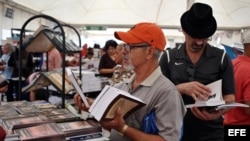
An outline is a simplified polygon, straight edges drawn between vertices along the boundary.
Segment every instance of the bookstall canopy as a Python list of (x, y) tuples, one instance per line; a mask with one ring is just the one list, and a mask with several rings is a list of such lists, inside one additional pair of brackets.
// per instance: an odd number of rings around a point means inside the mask
[(177, 29), (181, 26), (179, 20), (181, 15), (188, 9), (193, 2), (201, 2), (206, 3), (212, 6), (214, 11), (214, 15), (217, 20), (218, 25), (218, 29), (236, 30), (250, 25), (250, 1), (248, 0), (7, 0), (20, 6), (20, 5), (35, 11), (41, 14), (49, 15), (55, 18), (68, 24), (75, 25), (96, 25), (112, 27), (130, 27), (136, 23), (144, 21), (154, 22), (164, 28)]

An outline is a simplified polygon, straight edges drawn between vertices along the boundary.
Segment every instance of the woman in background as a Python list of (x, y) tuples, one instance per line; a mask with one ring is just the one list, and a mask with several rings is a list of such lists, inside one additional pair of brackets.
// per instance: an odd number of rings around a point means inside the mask
[(108, 40), (105, 45), (104, 48), (106, 52), (107, 53), (102, 56), (101, 57), (99, 65), (99, 70), (98, 68), (100, 76), (111, 78), (115, 69), (116, 64), (115, 59), (115, 51), (117, 44), (117, 42), (113, 40)]

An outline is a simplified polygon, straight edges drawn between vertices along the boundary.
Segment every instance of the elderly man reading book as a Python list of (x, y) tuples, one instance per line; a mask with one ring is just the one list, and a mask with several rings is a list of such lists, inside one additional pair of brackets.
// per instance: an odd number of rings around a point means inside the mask
[[(120, 40), (126, 43), (123, 50), (124, 58), (124, 65), (128, 65), (130, 61), (134, 67), (135, 74), (129, 79), (114, 86), (117, 88), (130, 93), (130, 94), (139, 98), (146, 103), (144, 106), (125, 117), (122, 116), (122, 112), (120, 107), (117, 108), (113, 119), (109, 120), (100, 120), (101, 125), (105, 128), (110, 130), (110, 139), (117, 141), (139, 140), (148, 141), (166, 141), (164, 140), (173, 141), (179, 141), (181, 134), (182, 121), (186, 111), (181, 97), (178, 91), (172, 82), (162, 75), (161, 71), (158, 65), (158, 60), (162, 51), (164, 50), (166, 43), (165, 37), (160, 27), (153, 23), (139, 23), (126, 32), (115, 32), (115, 37)], [(77, 106), (86, 111), (88, 111), (88, 107), (83, 104), (79, 94), (75, 94), (74, 100)], [(154, 129), (149, 129), (144, 125), (148, 124), (144, 117), (148, 117), (153, 124)], [(91, 99), (87, 99), (91, 108), (93, 101)]]

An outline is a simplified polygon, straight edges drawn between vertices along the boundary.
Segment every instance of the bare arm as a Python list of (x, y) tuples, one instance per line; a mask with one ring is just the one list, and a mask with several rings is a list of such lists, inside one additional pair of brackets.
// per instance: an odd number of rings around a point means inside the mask
[[(226, 103), (230, 103), (235, 102), (235, 98), (234, 94), (227, 94), (229, 95), (224, 95), (223, 98), (225, 102)], [(223, 115), (225, 113), (230, 110), (228, 109), (224, 109), (221, 111)]]
[[(134, 141), (165, 141), (161, 136), (157, 135), (148, 134), (136, 129), (129, 126), (127, 126), (129, 127), (125, 130), (124, 135)], [(102, 126), (108, 129), (114, 129), (119, 132), (120, 132), (125, 125), (125, 121), (124, 120), (121, 113), (121, 109), (119, 107), (116, 112), (116, 114), (115, 118), (111, 121), (101, 121)]]
[(250, 116), (250, 106), (250, 101), (246, 101), (245, 104), (249, 105), (249, 107), (247, 108), (245, 108), (245, 110), (246, 114)]
[(103, 68), (99, 70), (99, 73), (102, 74), (106, 74), (113, 73), (115, 69), (115, 66), (114, 68), (106, 69), (108, 68)]

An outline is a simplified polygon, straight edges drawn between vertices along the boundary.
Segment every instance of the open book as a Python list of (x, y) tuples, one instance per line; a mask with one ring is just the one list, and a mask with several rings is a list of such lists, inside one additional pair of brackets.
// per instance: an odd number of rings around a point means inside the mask
[[(30, 82), (30, 84), (22, 88), (22, 92), (26, 92), (38, 89), (39, 88), (45, 87), (51, 84), (57, 89), (57, 90), (62, 91), (62, 71), (60, 70), (53, 70), (55, 71), (43, 72), (39, 72), (38, 77), (34, 79), (34, 80)], [(65, 92), (66, 94), (74, 90), (73, 84), (72, 86), (70, 79), (69, 81), (68, 75), (65, 75)]]
[(237, 102), (231, 103), (225, 103), (222, 96), (222, 81), (221, 79), (207, 85), (211, 90), (211, 94), (208, 99), (209, 100), (198, 99), (194, 104), (190, 104), (186, 105), (186, 108), (197, 107), (207, 107), (209, 111), (218, 110), (227, 108), (242, 107), (248, 107), (248, 105), (240, 103), (235, 103)]
[[(139, 98), (132, 95), (125, 91), (106, 85), (102, 90), (101, 92), (94, 101), (92, 105), (90, 106), (89, 111), (91, 115), (95, 117), (95, 119), (99, 121), (103, 119), (113, 119), (117, 108), (120, 107), (122, 111), (122, 115), (126, 117), (127, 116), (132, 112), (137, 109), (145, 105), (145, 103), (140, 99)], [(66, 71), (76, 90), (80, 95), (85, 105), (85, 106), (89, 107), (89, 105), (85, 96), (78, 83), (77, 82), (75, 77), (70, 68), (66, 68)]]
[[(52, 29), (46, 26), (41, 25), (33, 34), (33, 36), (31, 37), (26, 38), (24, 41), (25, 50), (28, 52), (47, 52), (53, 48), (54, 47), (56, 47), (59, 51), (63, 51), (63, 42), (62, 35), (61, 35), (58, 33), (57, 33)], [(76, 45), (72, 40), (66, 38), (65, 41), (65, 50), (68, 51), (73, 52), (77, 52), (81, 51), (81, 48)]]
[(79, 85), (75, 76), (70, 68), (66, 68), (65, 70), (71, 81), (76, 90), (80, 95), (86, 107), (89, 107), (89, 105), (85, 96)]
[(122, 116), (126, 117), (127, 116), (131, 113), (145, 105), (145, 104), (142, 100), (137, 97), (134, 96), (127, 92), (113, 87), (108, 85), (106, 85), (101, 92), (94, 101), (89, 110), (90, 114), (95, 117), (95, 119), (99, 121), (105, 119), (113, 119), (115, 115), (115, 113), (118, 107), (120, 107), (122, 112)]

